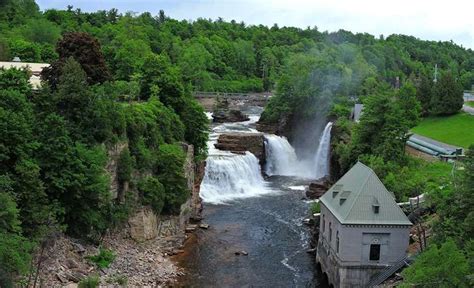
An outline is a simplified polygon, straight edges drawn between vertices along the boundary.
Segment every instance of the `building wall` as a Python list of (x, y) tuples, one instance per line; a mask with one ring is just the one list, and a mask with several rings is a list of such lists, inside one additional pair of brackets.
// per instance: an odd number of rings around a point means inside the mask
[[(382, 227), (354, 225), (342, 225), (330, 211), (321, 202), (321, 213), (320, 230), (317, 255), (316, 259), (321, 265), (323, 272), (327, 273), (330, 284), (332, 284), (336, 287), (363, 287), (376, 274), (382, 269), (397, 262), (406, 255), (409, 239), (410, 226), (388, 226)], [(380, 256), (380, 260), (376, 261), (369, 261), (370, 244), (381, 244)], [(337, 252), (337, 234), (339, 237), (339, 252)], [(331, 229), (332, 237), (328, 237)]]

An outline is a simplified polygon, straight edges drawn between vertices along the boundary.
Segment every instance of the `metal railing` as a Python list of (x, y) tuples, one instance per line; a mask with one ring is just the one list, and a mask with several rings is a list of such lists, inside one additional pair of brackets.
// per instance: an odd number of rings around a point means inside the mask
[(368, 287), (374, 287), (381, 284), (383, 282), (391, 276), (397, 271), (408, 264), (407, 259), (409, 258), (406, 256), (400, 260), (396, 263), (395, 264), (388, 267), (375, 276), (368, 284)]

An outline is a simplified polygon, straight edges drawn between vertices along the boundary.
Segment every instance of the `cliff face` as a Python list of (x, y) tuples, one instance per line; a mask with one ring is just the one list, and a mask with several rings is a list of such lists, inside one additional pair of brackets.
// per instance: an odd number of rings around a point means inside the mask
[(194, 146), (182, 143), (182, 147), (187, 156), (183, 168), (184, 174), (187, 180), (187, 186), (190, 192), (190, 196), (186, 202), (181, 206), (179, 215), (157, 215), (148, 207), (142, 207), (136, 211), (136, 213), (130, 217), (128, 222), (130, 235), (136, 242), (141, 242), (153, 239), (157, 237), (167, 237), (174, 236), (180, 239), (184, 240), (184, 233), (186, 225), (193, 219), (200, 219), (201, 205), (201, 201), (199, 194), (200, 184), (204, 174), (204, 165), (200, 162), (197, 166), (194, 160)]
[(265, 162), (265, 149), (264, 138), (263, 133), (228, 133), (220, 135), (215, 145), (216, 149), (228, 151), (236, 153), (243, 153), (246, 151), (253, 153), (259, 160), (262, 166)]

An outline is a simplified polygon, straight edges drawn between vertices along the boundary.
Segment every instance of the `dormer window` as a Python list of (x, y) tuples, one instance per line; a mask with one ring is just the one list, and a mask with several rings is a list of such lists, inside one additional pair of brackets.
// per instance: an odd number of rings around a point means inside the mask
[(349, 196), (351, 192), (349, 191), (345, 191), (341, 193), (340, 198), (340, 202), (339, 200), (340, 205), (344, 204), (344, 203), (347, 199)]
[(379, 214), (380, 209), (380, 205), (377, 198), (374, 197), (373, 201), (372, 202), (372, 209), (374, 214)]
[(373, 211), (375, 214), (379, 214), (379, 210), (380, 206), (376, 205), (373, 205)]
[(335, 198), (342, 189), (343, 185), (342, 184), (338, 184), (334, 186), (333, 189), (332, 197)]

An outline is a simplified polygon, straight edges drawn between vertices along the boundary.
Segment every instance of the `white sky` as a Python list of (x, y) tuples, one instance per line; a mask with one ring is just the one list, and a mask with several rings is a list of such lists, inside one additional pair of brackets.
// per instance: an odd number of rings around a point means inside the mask
[(240, 1), (230, 0), (122, 0), (36, 0), (42, 10), (50, 8), (58, 8), (65, 9), (68, 3), (84, 11), (107, 10), (111, 8), (116, 8), (123, 12), (129, 11), (140, 12), (148, 11), (156, 15), (160, 9), (164, 10), (166, 15), (176, 19), (193, 20), (200, 17), (214, 19), (221, 17), (228, 21), (234, 19), (239, 22), (243, 21), (247, 24), (263, 24), (271, 27), (275, 22), (280, 26), (294, 26), (304, 28), (308, 26), (317, 26), (320, 31), (336, 31), (340, 28), (354, 32), (367, 32), (377, 37), (381, 34), (387, 36), (394, 33), (412, 35), (422, 39), (447, 41), (452, 40), (456, 43), (468, 48), (474, 49), (474, 0), (396, 0), (392, 1), (380, 0), (293, 0), (289, 1), (279, 0), (268, 1), (262, 0), (244, 0)]

